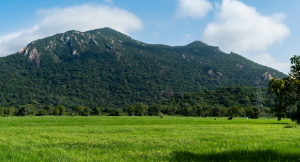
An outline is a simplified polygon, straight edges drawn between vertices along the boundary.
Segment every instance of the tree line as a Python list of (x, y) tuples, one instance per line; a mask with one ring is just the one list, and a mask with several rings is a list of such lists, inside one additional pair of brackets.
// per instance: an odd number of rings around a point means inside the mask
[(256, 106), (252, 106), (244, 107), (235, 105), (229, 108), (218, 106), (209, 106), (207, 105), (190, 107), (184, 104), (183, 107), (175, 107), (164, 105), (152, 105), (149, 107), (142, 103), (137, 103), (137, 104), (129, 106), (123, 109), (109, 108), (102, 108), (98, 106), (94, 106), (92, 109), (88, 107), (80, 106), (75, 107), (73, 110), (67, 111), (63, 105), (58, 105), (54, 107), (50, 105), (46, 105), (39, 109), (33, 106), (33, 104), (28, 104), (16, 109), (14, 107), (4, 108), (0, 108), (0, 116), (10, 116), (14, 115), (19, 116), (67, 116), (65, 115), (74, 116), (103, 116), (101, 115), (110, 116), (156, 116), (167, 115), (171, 116), (206, 117), (236, 117), (240, 116), (253, 118), (257, 118), (263, 115), (269, 117), (273, 116), (272, 112), (269, 107), (264, 108), (265, 114), (258, 110)]
[[(117, 108), (105, 108), (98, 106), (94, 106), (91, 108), (87, 106), (66, 107), (60, 104), (56, 105), (47, 105), (43, 106), (35, 100), (33, 100), (32, 104), (21, 106), (17, 109), (13, 107), (5, 108), (0, 108), (0, 115), (16, 115), (20, 116), (31, 115), (37, 115), (41, 116), (46, 115), (70, 115), (75, 116), (104, 115), (119, 116), (124, 115), (147, 116), (166, 114), (164, 115), (206, 117), (211, 116), (215, 117), (222, 116), (242, 116), (254, 118), (261, 116), (272, 117), (274, 116), (272, 108), (276, 101), (275, 96), (270, 94), (267, 88), (262, 88), (263, 103), (265, 107), (262, 112), (255, 106), (256, 102), (257, 89), (255, 87), (247, 86), (229, 85), (231, 86), (226, 86), (213, 90), (206, 90), (193, 93), (175, 94), (169, 98), (155, 104), (149, 105), (142, 102), (128, 106)], [(289, 115), (288, 110), (286, 115)]]

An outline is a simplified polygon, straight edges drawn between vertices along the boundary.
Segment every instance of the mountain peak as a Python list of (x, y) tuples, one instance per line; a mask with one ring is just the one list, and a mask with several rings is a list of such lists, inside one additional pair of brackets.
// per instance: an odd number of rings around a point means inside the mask
[(195, 41), (191, 43), (186, 46), (198, 46), (196, 47), (203, 46), (209, 46), (201, 41)]
[(117, 31), (113, 29), (107, 27), (105, 28), (97, 29), (85, 32), (81, 32), (76, 30), (71, 30), (64, 33), (58, 34), (42, 39), (34, 41), (29, 44), (25, 47), (20, 49), (18, 53), (25, 55), (28, 59), (37, 63), (37, 67), (39, 67), (40, 61), (40, 55), (51, 55), (58, 62), (63, 59), (55, 53), (60, 53), (59, 51), (63, 49), (67, 51), (71, 55), (68, 57), (75, 57), (79, 58), (81, 53), (84, 53), (94, 48), (100, 49), (102, 51), (114, 51), (118, 50), (119, 52), (125, 50), (122, 46), (123, 41), (124, 42), (141, 43), (134, 40), (128, 36)]
[(221, 51), (220, 47), (216, 46), (218, 47), (212, 46), (210, 46), (201, 41), (195, 41), (191, 43), (185, 46), (188, 47), (196, 47), (194, 48), (201, 47), (206, 47), (213, 48), (211, 49), (215, 52)]

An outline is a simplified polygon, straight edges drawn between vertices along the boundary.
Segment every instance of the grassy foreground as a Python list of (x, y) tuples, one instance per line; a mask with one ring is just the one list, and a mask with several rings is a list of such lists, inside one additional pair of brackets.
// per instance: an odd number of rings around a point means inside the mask
[(299, 161), (300, 157), (300, 129), (296, 128), (283, 128), (286, 123), (291, 123), (287, 118), (279, 122), (274, 119), (261, 119), (257, 120), (240, 118), (229, 121), (225, 118), (204, 118), (182, 117), (166, 117), (162, 119), (158, 117), (2, 117), (0, 120), (0, 161), (116, 161), (207, 161)]

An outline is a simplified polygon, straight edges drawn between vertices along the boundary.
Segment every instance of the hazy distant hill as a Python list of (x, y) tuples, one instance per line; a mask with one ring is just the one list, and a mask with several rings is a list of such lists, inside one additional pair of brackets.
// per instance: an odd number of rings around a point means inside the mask
[(141, 102), (152, 104), (162, 100), (165, 90), (172, 90), (174, 94), (189, 92), (195, 92), (205, 89), (214, 89), (221, 86), (234, 84), (255, 86), (255, 81), (259, 79), (263, 86), (267, 86), (268, 80), (272, 77), (282, 78), (286, 75), (271, 68), (257, 64), (237, 54), (225, 54), (217, 47), (210, 46), (198, 40), (188, 45), (174, 47), (163, 45), (152, 45), (137, 41), (123, 34), (109, 28), (104, 28), (86, 32), (70, 31), (32, 42), (15, 54), (0, 59), (0, 103), (5, 106), (12, 105), (17, 106), (29, 103), (42, 104), (62, 104), (70, 108), (80, 105), (87, 106), (97, 105), (105, 107), (117, 107), (122, 108), (130, 104)]

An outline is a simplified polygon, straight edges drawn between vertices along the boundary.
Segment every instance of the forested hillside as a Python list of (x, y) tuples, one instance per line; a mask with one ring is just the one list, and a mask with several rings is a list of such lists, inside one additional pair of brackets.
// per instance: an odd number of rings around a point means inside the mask
[(199, 116), (226, 116), (232, 107), (240, 107), (240, 111), (239, 116), (243, 115), (242, 113), (249, 117), (253, 116), (257, 116), (262, 113), (266, 116), (272, 115), (270, 108), (274, 105), (276, 101), (275, 96), (270, 93), (267, 88), (263, 88), (259, 91), (263, 99), (262, 102), (265, 112), (260, 112), (263, 110), (258, 110), (256, 106), (258, 89), (250, 86), (243, 86), (231, 85), (229, 86), (221, 87), (214, 90), (206, 90), (193, 93), (179, 94), (175, 95), (169, 99), (161, 102), (157, 104), (150, 106), (148, 110), (148, 114), (152, 115), (156, 115), (160, 113), (172, 115)]
[(284, 78), (285, 74), (253, 62), (235, 53), (228, 54), (224, 53), (217, 47), (210, 46), (202, 42), (197, 41), (185, 46), (178, 46), (174, 47), (163, 45), (152, 45), (137, 41), (110, 28), (104, 28), (86, 32), (70, 31), (32, 42), (15, 54), (0, 58), (0, 104), (5, 107), (12, 106), (16, 107), (30, 103), (37, 105), (63, 105), (68, 108), (73, 108), (80, 105), (92, 107), (96, 105), (101, 107), (124, 108), (130, 105), (141, 102), (150, 105), (157, 103), (174, 94), (198, 92), (205, 89), (215, 89), (221, 86), (232, 85), (243, 85), (256, 86), (255, 82), (259, 79), (261, 86), (267, 86), (268, 80), (272, 77)]
[[(175, 95), (168, 100), (164, 100), (158, 104), (164, 105), (175, 104), (182, 104), (187, 103), (193, 106), (194, 105), (218, 105), (224, 107), (230, 107), (236, 105), (244, 107), (252, 105), (256, 105), (257, 97), (257, 92), (258, 92), (256, 87), (246, 86), (241, 86), (231, 85), (229, 86), (221, 87), (214, 90), (206, 90), (194, 93), (190, 93), (182, 94)], [(262, 88), (261, 91), (263, 100), (262, 104), (267, 107), (273, 107), (271, 106), (275, 104), (276, 99), (274, 93), (273, 95), (269, 92), (267, 88)]]

